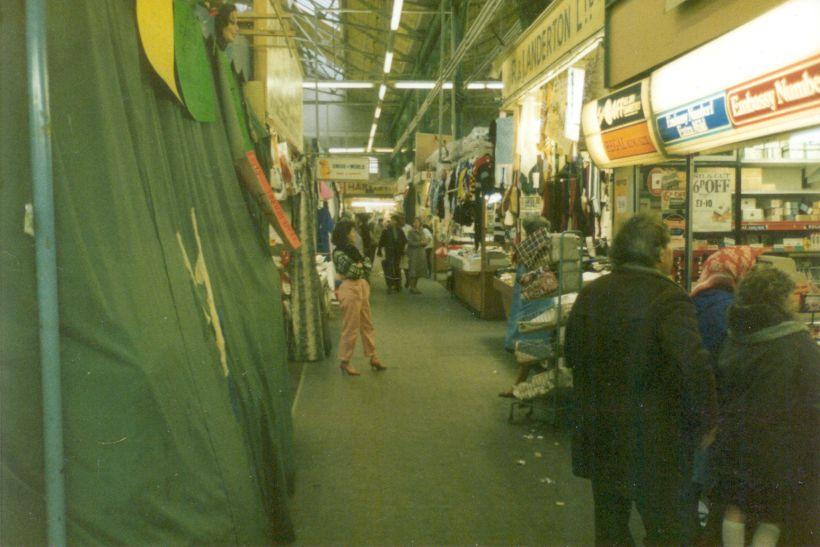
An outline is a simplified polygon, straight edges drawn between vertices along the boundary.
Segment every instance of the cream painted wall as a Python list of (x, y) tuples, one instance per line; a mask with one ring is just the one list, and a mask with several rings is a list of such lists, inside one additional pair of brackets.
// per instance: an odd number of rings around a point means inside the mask
[[(286, 39), (282, 37), (257, 37), (253, 38), (254, 58), (254, 79), (263, 82), (268, 123), (284, 138), (301, 150), (303, 146), (302, 79), (302, 66), (296, 52), (290, 49)], [(255, 22), (255, 31), (283, 33), (288, 29), (282, 29), (278, 19), (260, 19)], [(254, 0), (254, 13), (260, 15), (275, 15), (270, 2), (280, 3), (280, 13), (284, 11), (279, 0)]]
[(613, 88), (732, 30), (780, 4), (786, 0), (690, 0), (675, 8), (666, 11), (666, 0), (619, 0), (607, 9), (607, 39), (609, 72), (606, 86)]

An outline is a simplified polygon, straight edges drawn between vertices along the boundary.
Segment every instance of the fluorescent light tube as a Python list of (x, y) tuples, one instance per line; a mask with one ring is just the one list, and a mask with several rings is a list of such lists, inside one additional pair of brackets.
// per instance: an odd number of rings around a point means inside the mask
[(469, 90), (482, 90), (486, 89), (486, 84), (483, 82), (471, 82), (467, 84), (466, 89)]
[(353, 200), (351, 203), (351, 207), (362, 208), (392, 208), (396, 205), (394, 201), (382, 200)]
[(391, 148), (381, 147), (377, 147), (373, 150), (377, 153), (392, 153), (393, 149)]
[(375, 86), (372, 82), (351, 81), (320, 81), (317, 86), (321, 89), (371, 89)]
[(388, 51), (385, 56), (384, 67), (384, 72), (385, 74), (389, 74), (391, 70), (393, 58), (393, 54), (394, 55), (392, 51)]
[(394, 0), (393, 7), (391, 22), (390, 27), (392, 31), (396, 31), (399, 27), (401, 16), (403, 0)]
[(398, 81), (393, 84), (396, 89), (432, 89), (434, 86), (434, 82), (414, 81)]
[[(398, 89), (410, 89), (421, 90), (423, 89), (430, 90), (435, 87), (435, 81), (396, 81), (393, 86)], [(453, 88), (453, 82), (443, 82), (442, 88), (446, 90)]]
[(366, 149), (362, 147), (346, 148), (336, 148), (332, 147), (327, 151), (332, 154), (349, 154), (364, 153)]
[(379, 119), (382, 111), (381, 106), (377, 107), (375, 111), (374, 116), (375, 119)]
[(486, 89), (491, 90), (499, 90), (504, 88), (504, 86), (503, 82), (497, 81), (495, 82), (486, 82)]
[(387, 88), (385, 84), (381, 84), (379, 90), (379, 100), (383, 100), (386, 93)]

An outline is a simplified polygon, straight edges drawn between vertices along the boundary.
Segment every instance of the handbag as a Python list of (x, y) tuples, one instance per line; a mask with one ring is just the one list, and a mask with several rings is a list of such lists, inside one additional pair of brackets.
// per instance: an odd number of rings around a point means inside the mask
[(522, 242), (515, 247), (515, 254), (517, 258), (530, 272), (549, 265), (551, 259), (552, 241), (549, 231), (545, 228), (541, 228), (528, 235)]
[(523, 275), (520, 280), (522, 298), (529, 300), (534, 300), (546, 297), (555, 292), (558, 288), (558, 280), (555, 274), (550, 268), (545, 266), (534, 271), (529, 272)]

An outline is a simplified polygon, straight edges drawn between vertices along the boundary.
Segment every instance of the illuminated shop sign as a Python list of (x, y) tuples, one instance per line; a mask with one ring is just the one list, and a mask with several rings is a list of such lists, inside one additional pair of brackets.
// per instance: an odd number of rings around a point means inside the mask
[(645, 119), (641, 97), (642, 83), (637, 83), (616, 92), (598, 101), (598, 123), (601, 131), (606, 131), (634, 123)]
[(656, 119), (659, 136), (664, 144), (669, 144), (703, 136), (729, 129), (731, 125), (726, 110), (726, 95), (722, 92), (716, 95), (670, 111), (660, 115)]
[(820, 55), (804, 62), (731, 89), (727, 92), (728, 100), (728, 110), (733, 124), (738, 127), (758, 123), (792, 113), (820, 106)]
[(618, 90), (596, 101), (590, 102), (585, 106), (582, 121), (587, 148), (598, 166), (607, 167), (633, 163), (638, 164), (662, 159), (648, 119), (648, 79)]

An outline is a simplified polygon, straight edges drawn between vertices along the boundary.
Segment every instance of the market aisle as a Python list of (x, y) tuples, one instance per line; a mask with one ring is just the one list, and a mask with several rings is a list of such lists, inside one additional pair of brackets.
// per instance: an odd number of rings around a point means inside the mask
[(306, 365), (294, 415), (298, 473), (293, 508), (299, 544), (591, 544), (593, 539), (591, 495), (587, 482), (571, 477), (568, 437), (541, 423), (511, 425), (506, 421), (510, 402), (496, 395), (511, 383), (516, 368), (510, 355), (502, 349), (504, 322), (478, 320), (439, 285), (425, 280), (419, 286), (424, 295), (385, 295), (383, 281), (375, 280), (372, 301), (380, 357), (390, 369), (383, 373), (371, 373), (358, 347), (352, 364), (363, 373), (360, 378), (342, 377), (335, 359)]

